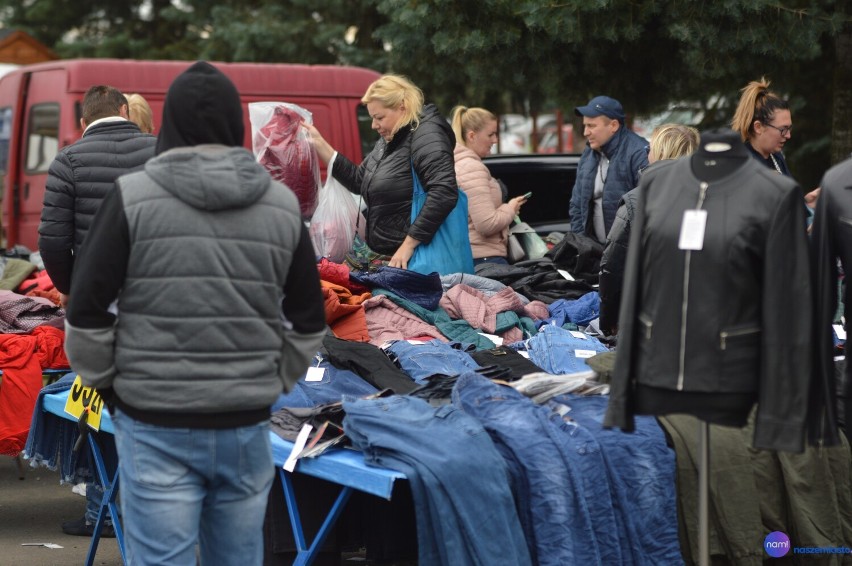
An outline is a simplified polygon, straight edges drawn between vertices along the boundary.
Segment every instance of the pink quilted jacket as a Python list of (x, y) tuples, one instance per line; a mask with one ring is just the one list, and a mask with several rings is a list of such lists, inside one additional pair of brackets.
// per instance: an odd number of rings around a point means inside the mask
[(495, 257), (507, 257), (508, 228), (514, 217), (513, 209), (507, 204), (503, 204), (500, 187), (478, 155), (472, 150), (461, 144), (457, 144), (454, 151), (455, 169), (458, 182), (468, 197), (469, 216), (468, 220), (470, 240), (474, 258)]

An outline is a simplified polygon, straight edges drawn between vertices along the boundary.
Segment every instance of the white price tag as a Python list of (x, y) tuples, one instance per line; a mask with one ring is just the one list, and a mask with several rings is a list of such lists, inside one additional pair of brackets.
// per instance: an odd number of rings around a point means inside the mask
[(325, 368), (321, 367), (313, 366), (308, 368), (305, 380), (307, 382), (313, 382), (322, 381), (325, 372)]
[(293, 472), (297, 461), (297, 457), (303, 449), (313, 428), (311, 424), (304, 424), (297, 437), (292, 450), (284, 464), (283, 469), (289, 472)]
[(574, 351), (575, 357), (581, 359), (590, 358), (598, 354), (593, 350), (586, 350), (578, 349)]
[(679, 249), (686, 250), (701, 250), (703, 247), (707, 216), (707, 211), (690, 209), (685, 211), (681, 228), (679, 242)]
[(493, 342), (496, 346), (501, 346), (503, 343), (503, 338), (495, 335), (482, 332), (478, 333)]
[(588, 339), (587, 335), (582, 332), (576, 331), (569, 331), (571, 335), (579, 339)]
[(844, 325), (837, 324), (833, 325), (832, 325), (836, 335), (838, 339), (842, 340), (846, 340), (846, 332), (843, 326)]
[(528, 351), (526, 350), (518, 350), (518, 354), (525, 358), (530, 359), (530, 356)]
[(560, 269), (557, 269), (557, 272), (564, 278), (570, 281), (574, 281), (575, 279), (574, 278), (568, 271)]

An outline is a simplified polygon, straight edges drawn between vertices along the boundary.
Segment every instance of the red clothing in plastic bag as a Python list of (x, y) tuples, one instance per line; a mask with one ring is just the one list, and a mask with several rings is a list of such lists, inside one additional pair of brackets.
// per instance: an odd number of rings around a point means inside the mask
[(316, 151), (304, 134), (300, 135), (302, 116), (297, 112), (283, 105), (274, 107), (272, 118), (256, 133), (262, 140), (255, 140), (255, 147), (261, 146), (257, 159), (267, 170), (273, 179), (283, 183), (293, 191), (299, 200), (302, 215), (306, 218), (312, 216), (317, 204), (319, 163)]

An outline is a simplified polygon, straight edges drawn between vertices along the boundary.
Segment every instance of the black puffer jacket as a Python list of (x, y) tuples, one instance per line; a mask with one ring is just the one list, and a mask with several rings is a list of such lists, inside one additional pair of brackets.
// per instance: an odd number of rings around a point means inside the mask
[[(332, 175), (351, 191), (362, 196), (368, 207), (366, 233), (367, 244), (373, 251), (392, 256), (408, 234), (422, 243), (429, 243), (458, 200), (458, 186), (455, 173), (453, 150), (455, 145), (455, 137), (449, 125), (433, 104), (424, 107), (418, 128), (412, 130), (410, 126), (402, 127), (390, 142), (381, 139), (359, 167), (340, 154), (334, 159)], [(410, 220), (413, 192), (411, 168), (412, 162), (427, 196), (425, 205), (413, 224)]]
[(153, 156), (156, 137), (141, 132), (134, 122), (121, 120), (97, 123), (90, 127), (79, 141), (62, 149), (57, 155), (49, 168), (39, 232), (38, 247), (49, 275), (56, 288), (65, 295), (69, 292), (74, 259), (89, 229), (93, 218), (106, 194), (114, 187), (114, 182), (120, 175), (141, 169), (147, 160)]

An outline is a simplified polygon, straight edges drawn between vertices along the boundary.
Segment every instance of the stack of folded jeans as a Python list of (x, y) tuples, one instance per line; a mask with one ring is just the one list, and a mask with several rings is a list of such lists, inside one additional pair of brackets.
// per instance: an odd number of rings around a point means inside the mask
[(367, 463), (397, 470), (407, 475), (417, 511), (417, 530), (419, 565), (451, 564), (455, 566), (494, 564), (530, 565), (531, 560), (508, 482), (506, 464), (480, 423), (451, 405), (433, 407), (423, 400), (408, 396), (393, 396), (382, 399), (344, 401), (345, 418), (344, 426), (353, 444), (362, 450)]
[(575, 423), (565, 421), (559, 412), (535, 404), (512, 388), (495, 384), (473, 373), (466, 373), (458, 378), (452, 401), (482, 423), (507, 461), (525, 534), (536, 562), (541, 565), (586, 564), (623, 564), (615, 515), (606, 470), (599, 446), (590, 433)]

